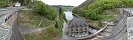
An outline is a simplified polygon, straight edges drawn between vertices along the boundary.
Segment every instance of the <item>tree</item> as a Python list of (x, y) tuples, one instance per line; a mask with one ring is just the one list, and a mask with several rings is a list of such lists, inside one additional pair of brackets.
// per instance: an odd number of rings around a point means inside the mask
[(31, 4), (31, 0), (19, 0), (19, 1), (22, 5), (26, 5)]
[(0, 7), (7, 7), (10, 2), (10, 0), (0, 0)]
[(47, 5), (44, 3), (40, 1), (36, 1), (33, 7), (33, 12), (37, 13), (46, 17), (47, 18), (52, 20), (55, 19), (56, 15), (56, 13), (55, 9), (48, 5)]

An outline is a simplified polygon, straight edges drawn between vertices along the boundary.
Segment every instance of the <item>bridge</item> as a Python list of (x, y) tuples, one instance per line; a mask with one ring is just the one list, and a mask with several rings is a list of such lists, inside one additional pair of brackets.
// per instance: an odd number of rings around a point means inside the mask
[[(15, 40), (20, 39), (18, 35), (19, 35), (19, 30), (18, 32), (16, 26), (17, 28), (16, 24), (17, 26), (16, 21), (18, 12), (24, 7), (8, 7), (3, 10), (0, 9), (1, 10), (0, 13), (0, 40)], [(16, 37), (16, 35), (17, 35), (17, 36)]]

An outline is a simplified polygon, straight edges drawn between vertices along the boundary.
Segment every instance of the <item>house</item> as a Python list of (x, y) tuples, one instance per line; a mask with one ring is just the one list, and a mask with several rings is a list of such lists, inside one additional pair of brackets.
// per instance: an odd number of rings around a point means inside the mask
[(16, 2), (14, 6), (17, 7), (21, 6), (21, 3), (17, 2)]
[(87, 24), (86, 20), (81, 18), (73, 18), (68, 25), (68, 29), (67, 34), (69, 37), (77, 38), (84, 37), (89, 35), (89, 31), (87, 30), (89, 30), (89, 26)]

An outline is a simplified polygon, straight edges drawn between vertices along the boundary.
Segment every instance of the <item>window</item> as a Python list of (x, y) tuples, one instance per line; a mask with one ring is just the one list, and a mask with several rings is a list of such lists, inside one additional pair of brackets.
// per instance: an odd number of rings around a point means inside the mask
[(87, 30), (87, 28), (84, 29)]
[(83, 32), (80, 32), (81, 35)]
[(73, 31), (73, 29), (70, 30)]
[(78, 32), (75, 33), (78, 34)]
[(78, 31), (78, 29), (75, 30)]
[(83, 29), (79, 29), (82, 31), (83, 31)]

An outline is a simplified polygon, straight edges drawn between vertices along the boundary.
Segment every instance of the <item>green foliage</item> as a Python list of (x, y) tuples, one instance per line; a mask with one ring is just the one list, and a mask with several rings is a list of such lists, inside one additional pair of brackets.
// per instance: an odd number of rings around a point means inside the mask
[(10, 0), (0, 0), (0, 7), (7, 7), (10, 2)]
[(51, 26), (47, 26), (49, 27), (45, 30), (47, 31), (42, 31), (39, 35), (31, 34), (27, 34), (23, 36), (25, 37), (22, 37), (26, 40), (54, 40), (54, 38), (58, 38), (61, 37), (62, 34), (60, 30), (55, 28), (52, 24)]
[(22, 5), (26, 5), (31, 4), (31, 0), (19, 0), (19, 1)]
[(47, 5), (40, 1), (39, 1), (35, 2), (35, 3), (33, 7), (33, 12), (35, 12), (46, 17), (47, 18), (51, 20), (55, 19), (56, 15), (56, 13), (55, 9)]
[[(102, 19), (102, 17), (98, 15), (102, 15), (102, 14), (104, 11), (105, 10), (117, 8), (126, 7), (133, 7), (133, 0), (97, 0), (95, 1), (86, 8), (88, 9), (83, 9), (79, 8), (81, 9), (76, 11), (81, 11), (82, 12), (77, 14), (85, 14), (81, 16), (84, 16), (82, 17), (88, 18), (92, 20), (98, 20)], [(75, 11), (77, 10), (73, 10)], [(86, 3), (86, 5), (87, 5), (87, 4)]]
[(75, 7), (72, 11), (72, 12), (80, 15), (80, 16), (84, 16), (82, 15), (81, 15), (83, 11), (84, 14), (83, 10), (88, 9), (86, 8), (96, 0), (86, 0), (86, 1), (82, 3), (82, 4), (77, 7)]

